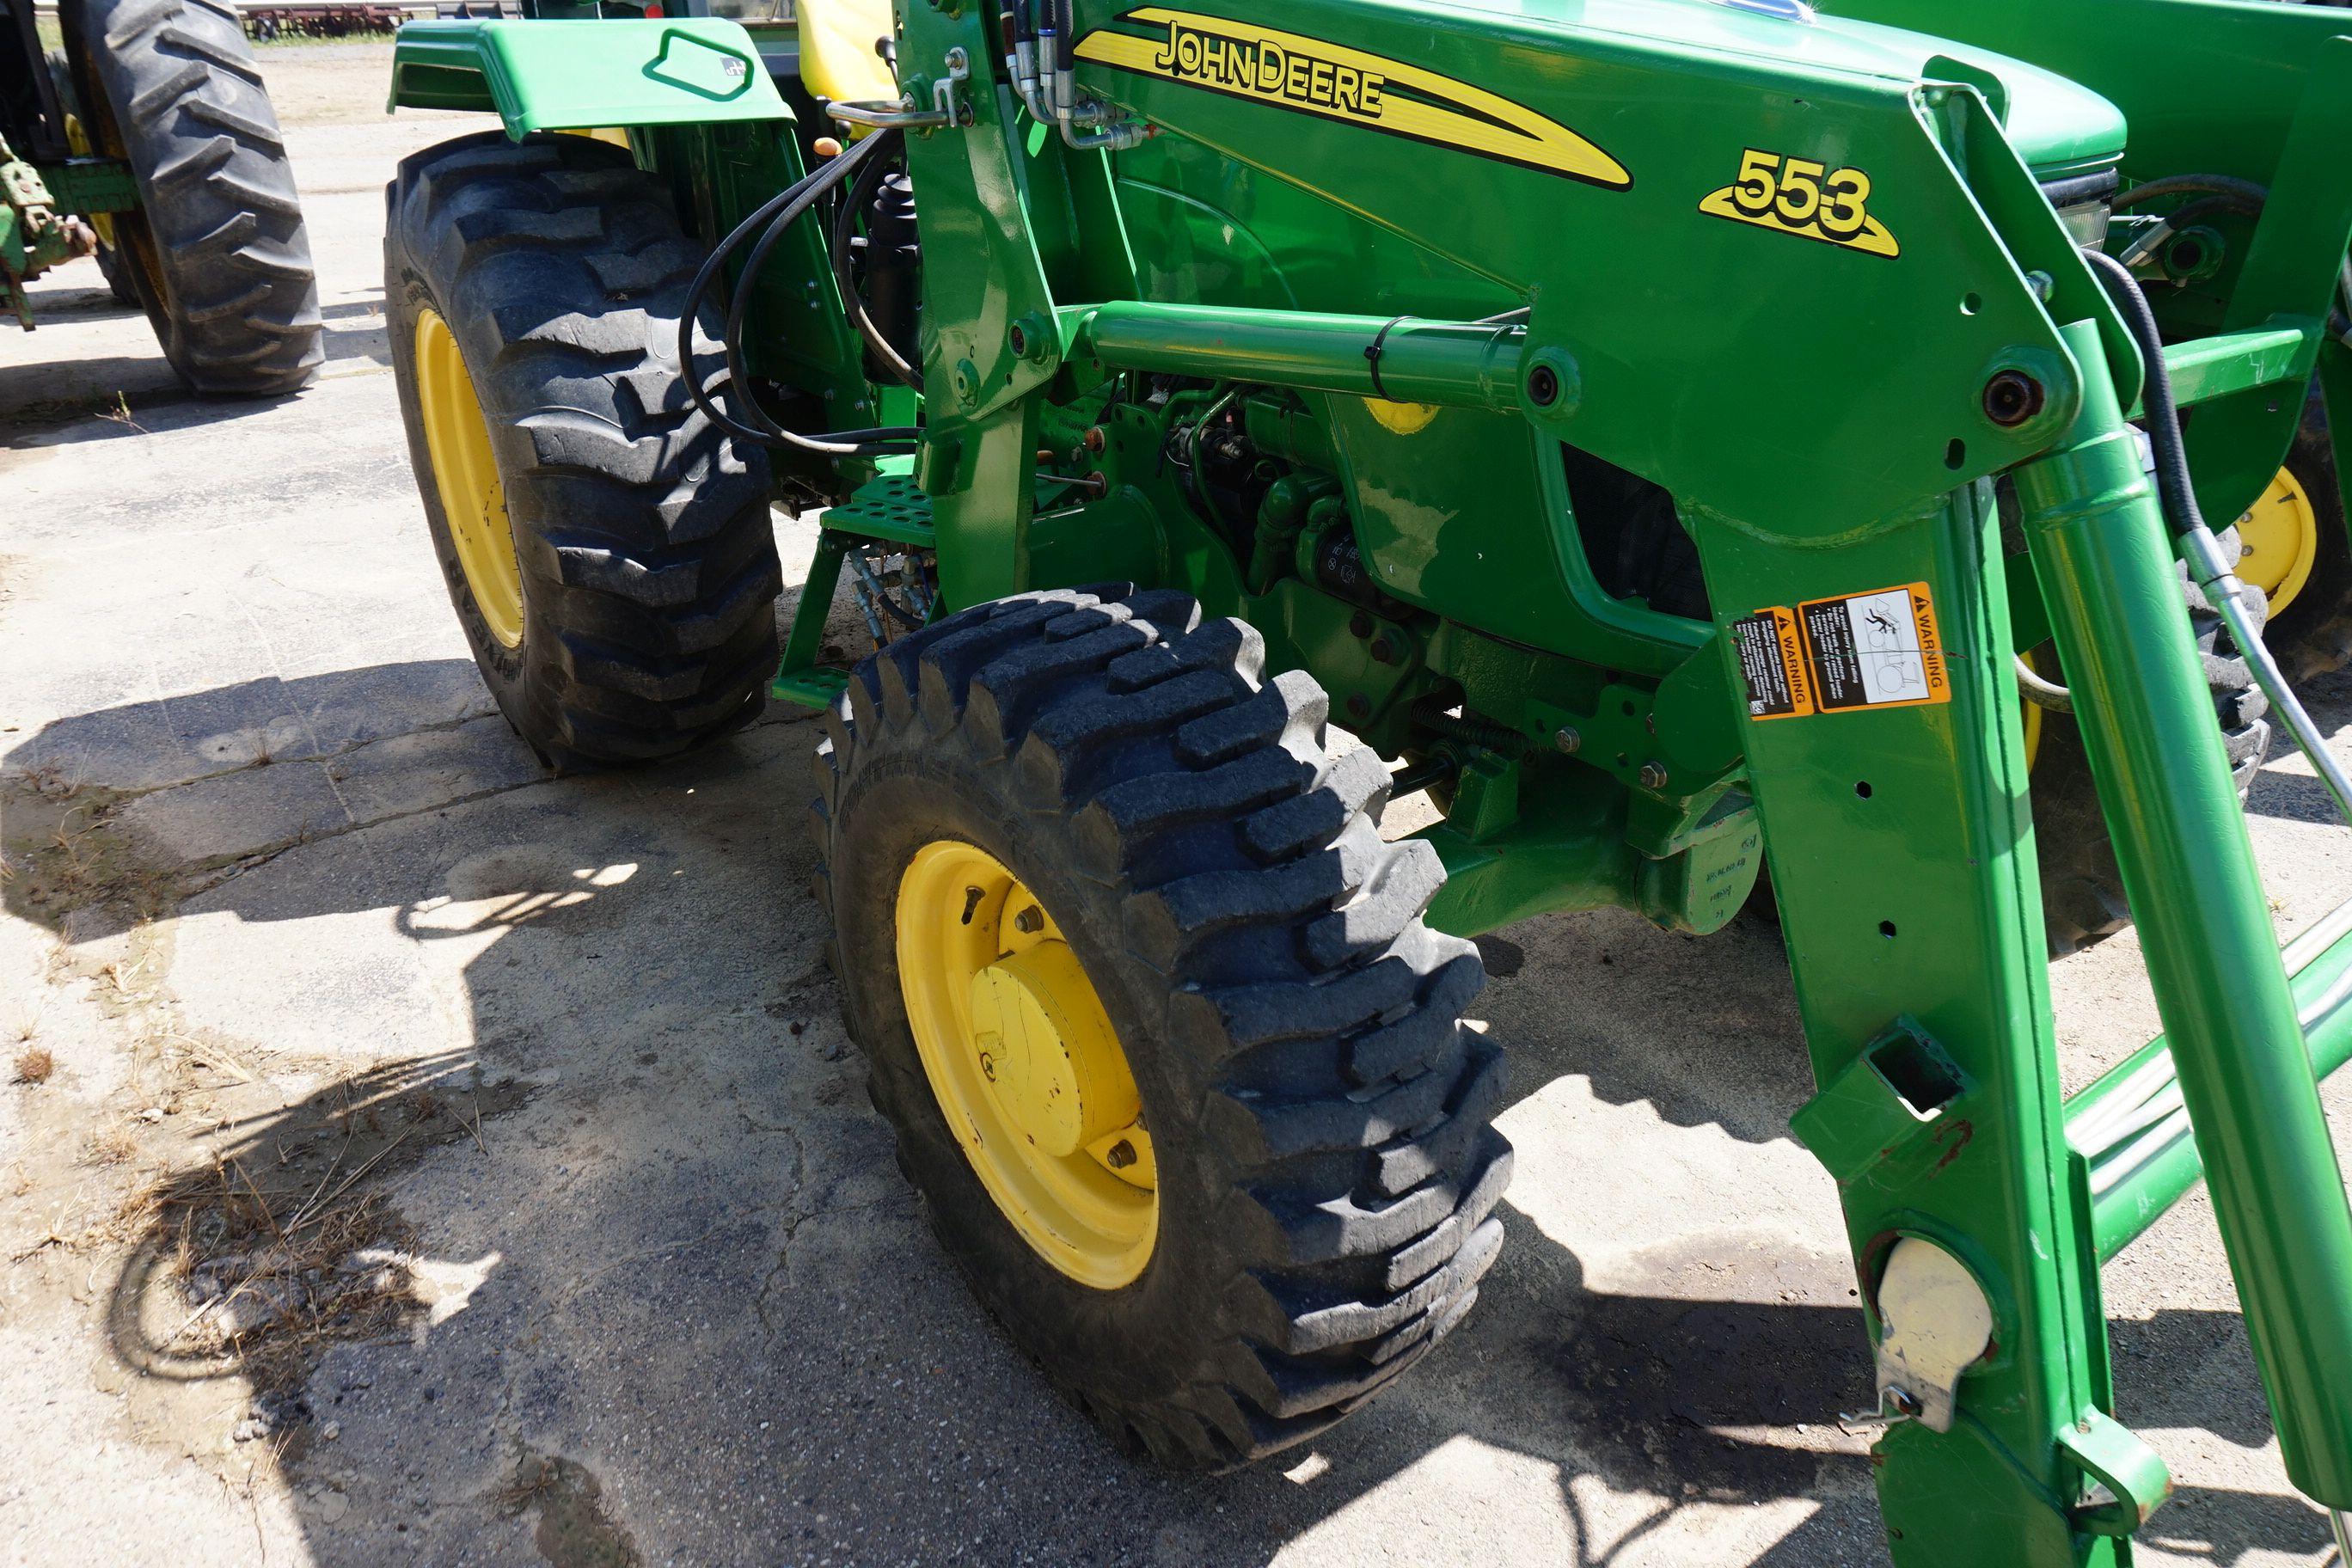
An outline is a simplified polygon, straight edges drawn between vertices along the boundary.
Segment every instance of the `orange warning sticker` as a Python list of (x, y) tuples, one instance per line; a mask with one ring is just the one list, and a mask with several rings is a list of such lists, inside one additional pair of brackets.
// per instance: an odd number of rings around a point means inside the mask
[(1761, 720), (1870, 709), (1939, 704), (1951, 700), (1950, 679), (1929, 590), (1925, 583), (1802, 603), (1794, 610), (1770, 606), (1734, 623), (1732, 629), (1753, 719)]
[(1730, 632), (1748, 695), (1751, 719), (1762, 720), (1810, 715), (1816, 711), (1794, 614), (1786, 607), (1768, 607), (1733, 623)]

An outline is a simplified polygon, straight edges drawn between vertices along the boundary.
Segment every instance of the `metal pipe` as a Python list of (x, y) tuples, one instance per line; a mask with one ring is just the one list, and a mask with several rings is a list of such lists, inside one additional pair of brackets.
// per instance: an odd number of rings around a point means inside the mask
[(1526, 333), (1521, 326), (1120, 301), (1096, 308), (1082, 329), (1082, 342), (1105, 366), (1277, 385), (1408, 402), (1499, 411), (1518, 410), (1518, 362)]
[(2329, 1507), (2352, 1507), (2352, 1218), (2240, 809), (2179, 603), (2176, 565), (2095, 323), (2080, 321), (2063, 330), (2083, 374), (2084, 402), (2073, 427), (2051, 452), (2016, 470), (2026, 534), (2138, 931), (2184, 1100), (2207, 1163), (2207, 1179), (2290, 1475), (2303, 1491)]
[[(2184, 1110), (2174, 1062), (2162, 1036), (2070, 1100), (2065, 1110), (2068, 1142), (2089, 1163), (2094, 1241), (2102, 1262), (2112, 1259), (2137, 1239), (2204, 1177), (2203, 1161)], [(2325, 1081), (2352, 1058), (2352, 941), (2339, 940), (2313, 961), (2300, 964), (2292, 987), (2315, 1078)]]

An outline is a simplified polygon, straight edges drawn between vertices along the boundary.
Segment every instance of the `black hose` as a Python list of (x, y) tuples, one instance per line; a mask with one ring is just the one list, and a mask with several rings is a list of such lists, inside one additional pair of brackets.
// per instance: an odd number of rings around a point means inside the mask
[[(920, 389), (921, 376), (876, 326), (863, 299), (856, 289), (849, 262), (856, 216), (869, 205), (890, 172), (890, 157), (878, 155), (861, 171), (835, 217), (830, 246), (830, 261), (845, 311), (867, 347), (887, 373), (903, 385)], [(902, 132), (891, 129), (876, 134), (874, 142), (888, 138), (895, 143), (902, 138)]]
[(2123, 263), (2094, 248), (2080, 253), (2100, 279), (2139, 348), (2146, 366), (2142, 399), (2146, 426), (2155, 453), (2157, 483), (2165, 512), (2176, 534), (2208, 530), (2195, 496), (2179, 414), (2157, 318), (2137, 279)]
[(2192, 194), (2226, 196), (2242, 204), (2241, 210), (2258, 213), (2268, 199), (2269, 189), (2254, 182), (2226, 175), (2191, 174), (2168, 176), (2131, 187), (2114, 197), (2113, 206), (2121, 211), (2143, 202), (2168, 196)]
[[(828, 457), (873, 457), (901, 449), (920, 437), (918, 426), (889, 427), (836, 432), (831, 439), (819, 439), (784, 429), (758, 406), (741, 366), (740, 339), (741, 316), (758, 270), (777, 238), (825, 192), (856, 169), (871, 153), (875, 139), (869, 138), (811, 172), (747, 216), (708, 257), (688, 289), (678, 326), (678, 362), (691, 400), (698, 409), (730, 436), (762, 447), (790, 447)], [(727, 363), (723, 384), (758, 423), (748, 426), (719, 410), (694, 369), (693, 331), (707, 295), (735, 248), (764, 224), (768, 227), (738, 279), (735, 304), (721, 344)]]
[(741, 358), (743, 329), (752, 293), (751, 286), (772, 248), (821, 195), (877, 154), (885, 138), (870, 136), (821, 167), (808, 190), (789, 203), (774, 216), (745, 261), (729, 314), (723, 343), (730, 380), (743, 396), (747, 409), (777, 437), (788, 445), (835, 456), (873, 456), (884, 446), (901, 446), (920, 436), (916, 427), (879, 428), (835, 433), (823, 442), (784, 430), (759, 407), (751, 394)]

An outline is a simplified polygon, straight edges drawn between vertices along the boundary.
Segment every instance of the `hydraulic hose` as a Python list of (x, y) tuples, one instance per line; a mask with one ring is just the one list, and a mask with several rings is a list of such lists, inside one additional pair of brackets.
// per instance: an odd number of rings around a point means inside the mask
[[(863, 298), (857, 293), (850, 266), (850, 253), (856, 216), (871, 201), (888, 174), (890, 157), (877, 154), (860, 173), (836, 214), (831, 236), (830, 259), (845, 311), (866, 344), (884, 369), (903, 385), (920, 388), (920, 375), (875, 325)], [(901, 140), (904, 132), (887, 129), (868, 139), (872, 142)]]
[[(873, 457), (904, 449), (921, 435), (915, 426), (882, 427), (837, 432), (824, 439), (784, 429), (757, 405), (741, 363), (740, 332), (754, 279), (774, 244), (819, 198), (873, 155), (881, 137), (869, 137), (826, 162), (748, 215), (712, 251), (690, 284), (679, 321), (677, 350), (680, 369), (694, 405), (730, 436), (762, 447), (787, 447), (827, 457)], [(764, 224), (765, 229), (740, 275), (721, 345), (727, 361), (724, 384), (756, 423), (748, 426), (718, 408), (693, 369), (693, 331), (704, 301), (732, 252)]]
[(2240, 652), (2333, 799), (2341, 818), (2352, 825), (2352, 781), (2327, 750), (2319, 731), (2284, 678), (2241, 596), (2247, 592), (2198, 508), (2158, 323), (2137, 279), (2123, 263), (2095, 249), (2082, 253), (2116, 305), (2147, 364), (2143, 397), (2147, 427), (2155, 453), (2156, 478), (2161, 501), (2183, 558), (2210, 603), (2221, 614)]

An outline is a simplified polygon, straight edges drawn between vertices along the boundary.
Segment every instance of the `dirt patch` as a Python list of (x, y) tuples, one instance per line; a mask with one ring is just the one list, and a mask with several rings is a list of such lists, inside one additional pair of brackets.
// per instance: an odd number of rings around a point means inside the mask
[(294, 1439), (311, 1419), (300, 1393), (327, 1347), (337, 1342), (404, 1334), (433, 1310), (440, 1288), (418, 1260), (414, 1228), (382, 1194), (382, 1184), (444, 1145), (470, 1142), (487, 1150), (487, 1126), (528, 1102), (534, 1089), (523, 1082), (484, 1083), (470, 1056), (406, 1061), (333, 1082), (290, 1108), (247, 1121), (245, 1134), (210, 1147), (207, 1157), (131, 1194), (116, 1224), (126, 1254), (107, 1312), (109, 1348), (149, 1386), (240, 1375), (253, 1390), (251, 1409), (236, 1421), (231, 1440)]
[(499, 1496), (500, 1504), (510, 1515), (530, 1511), (535, 1516), (534, 1542), (541, 1555), (556, 1568), (641, 1568), (643, 1559), (630, 1535), (609, 1517), (603, 1507), (601, 1483), (591, 1470), (571, 1459), (523, 1451)]

